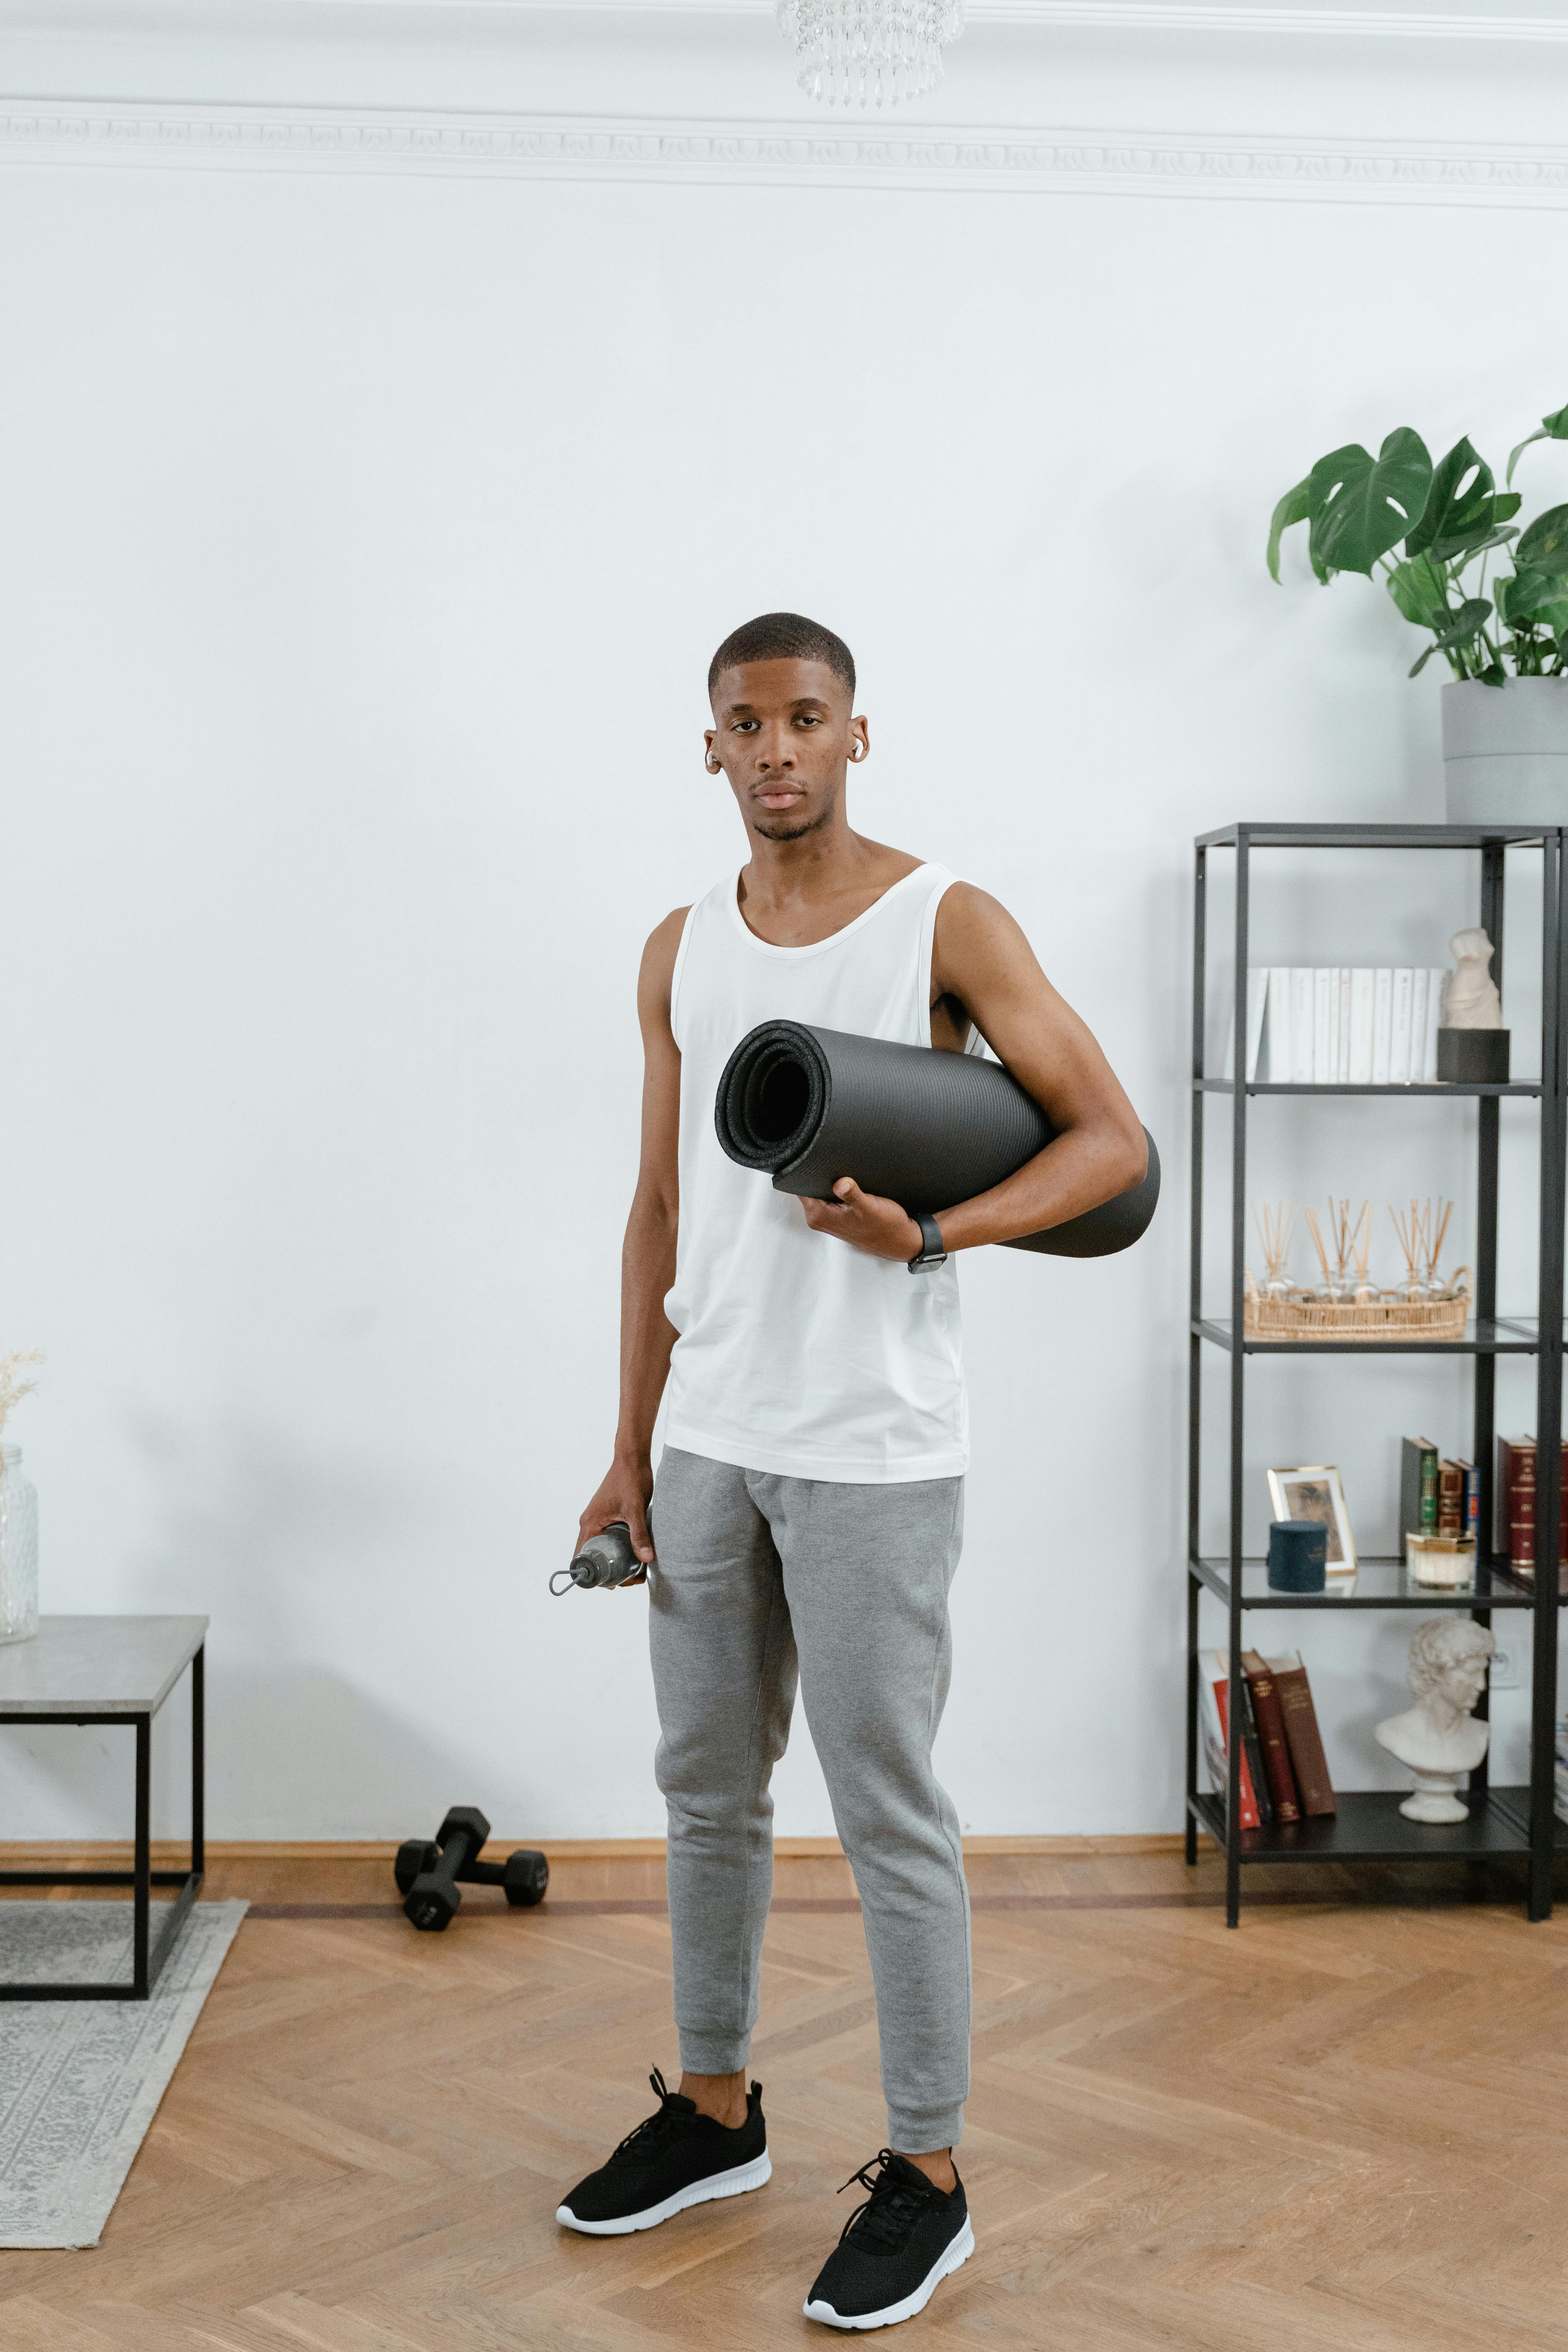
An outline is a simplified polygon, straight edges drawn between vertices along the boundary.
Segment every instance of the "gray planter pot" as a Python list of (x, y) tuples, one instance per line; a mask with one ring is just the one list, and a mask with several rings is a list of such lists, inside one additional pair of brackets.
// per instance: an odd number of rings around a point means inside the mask
[(1458, 824), (1555, 824), (1568, 823), (1568, 678), (1510, 677), (1500, 689), (1470, 681), (1452, 681), (1442, 688), (1442, 734), (1446, 775), (1447, 821)]

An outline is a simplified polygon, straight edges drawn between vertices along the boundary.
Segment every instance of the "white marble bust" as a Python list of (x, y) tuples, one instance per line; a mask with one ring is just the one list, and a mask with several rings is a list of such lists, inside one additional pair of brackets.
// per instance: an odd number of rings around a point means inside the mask
[(1475, 928), (1460, 930), (1448, 942), (1458, 968), (1447, 979), (1442, 1013), (1443, 1025), (1451, 1028), (1474, 1029), (1501, 1029), (1500, 996), (1489, 969), (1495, 949), (1484, 929)]
[(1409, 1648), (1408, 1678), (1416, 1704), (1375, 1726), (1376, 1740), (1415, 1773), (1416, 1790), (1400, 1807), (1401, 1813), (1415, 1821), (1453, 1822), (1466, 1820), (1468, 1809), (1456, 1795), (1460, 1777), (1478, 1767), (1488, 1751), (1490, 1726), (1470, 1713), (1484, 1688), (1496, 1640), (1489, 1631), (1458, 1615), (1428, 1619), (1418, 1627)]

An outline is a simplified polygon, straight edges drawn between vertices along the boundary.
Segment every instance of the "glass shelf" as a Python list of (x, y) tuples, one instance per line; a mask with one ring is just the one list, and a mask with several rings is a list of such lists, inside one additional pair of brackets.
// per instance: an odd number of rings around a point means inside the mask
[[(1529, 1838), (1521, 1822), (1528, 1820), (1529, 1790), (1510, 1789), (1471, 1799), (1471, 1811), (1464, 1822), (1434, 1824), (1410, 1821), (1399, 1812), (1406, 1790), (1336, 1791), (1338, 1813), (1239, 1832), (1239, 1858), (1242, 1863), (1330, 1862), (1346, 1859), (1403, 1861), (1423, 1858), (1524, 1856), (1529, 1853)], [(1225, 1808), (1220, 1799), (1201, 1790), (1188, 1801), (1193, 1816), (1223, 1850), (1225, 1843)]]
[[(1308, 1593), (1277, 1591), (1268, 1585), (1266, 1563), (1261, 1558), (1243, 1560), (1241, 1605), (1244, 1610), (1301, 1610), (1321, 1612), (1352, 1609), (1470, 1610), (1504, 1608), (1529, 1609), (1533, 1605), (1533, 1588), (1514, 1578), (1505, 1565), (1489, 1560), (1478, 1563), (1475, 1588), (1462, 1591), (1419, 1585), (1397, 1559), (1382, 1557), (1363, 1558), (1354, 1580), (1330, 1580), (1324, 1592)], [(1230, 1598), (1229, 1561), (1226, 1559), (1193, 1558), (1189, 1570), (1228, 1608)]]
[[(1519, 1318), (1472, 1318), (1468, 1338), (1459, 1340), (1409, 1338), (1387, 1340), (1342, 1339), (1243, 1339), (1243, 1352), (1248, 1355), (1330, 1354), (1379, 1357), (1393, 1355), (1533, 1355), (1538, 1349), (1533, 1324)], [(1234, 1347), (1230, 1318), (1200, 1318), (1192, 1320), (1191, 1330), (1228, 1352)]]
[(1559, 832), (1556, 826), (1368, 824), (1313, 824), (1237, 821), (1194, 837), (1197, 848), (1235, 847), (1243, 835), (1250, 847), (1367, 848), (1462, 850), (1542, 843)]
[[(1537, 1082), (1468, 1082), (1447, 1081), (1369, 1084), (1371, 1083), (1247, 1082), (1243, 1091), (1249, 1096), (1436, 1097), (1539, 1097), (1542, 1090)], [(1236, 1092), (1234, 1080), (1205, 1077), (1191, 1081), (1194, 1091), (1230, 1095)]]

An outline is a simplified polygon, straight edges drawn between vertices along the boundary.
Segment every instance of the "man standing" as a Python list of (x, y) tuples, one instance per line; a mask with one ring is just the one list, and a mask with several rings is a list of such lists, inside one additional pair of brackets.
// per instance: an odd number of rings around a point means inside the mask
[[(641, 1165), (624, 1250), (620, 1417), (612, 1467), (581, 1519), (581, 1538), (624, 1518), (647, 1577), (682, 2078), (675, 2094), (655, 2074), (660, 2107), (566, 2197), (557, 2220), (595, 2235), (650, 2228), (689, 2205), (760, 2188), (771, 2174), (759, 2084), (744, 2082), (772, 1880), (771, 1771), (786, 1743), (797, 1681), (861, 1903), (877, 1998), (889, 2143), (859, 2175), (869, 2194), (810, 2290), (805, 2315), (839, 2328), (868, 2328), (911, 2316), (973, 2248), (963, 2189), (952, 2163), (969, 2076), (969, 1918), (957, 1815), (930, 1761), (951, 1673), (947, 1591), (959, 1559), (968, 1438), (953, 1252), (1062, 1223), (1139, 1182), (1146, 1166), (1143, 1130), (1092, 1036), (1046, 980), (1017, 925), (994, 900), (941, 868), (852, 832), (845, 805), (847, 771), (870, 750), (847, 646), (803, 616), (774, 613), (735, 630), (713, 657), (706, 765), (729, 782), (748, 835), (749, 863), (651, 934), (637, 986), (645, 1055)], [(831, 1202), (795, 1200), (729, 1160), (718, 1143), (712, 1109), (721, 1072), (742, 1035), (773, 1017), (958, 1052), (980, 1036), (1049, 1115), (1057, 1138), (1011, 1179), (932, 1219), (861, 1192), (847, 1170)], [(650, 1442), (662, 1398), (667, 1440), (655, 1482)]]

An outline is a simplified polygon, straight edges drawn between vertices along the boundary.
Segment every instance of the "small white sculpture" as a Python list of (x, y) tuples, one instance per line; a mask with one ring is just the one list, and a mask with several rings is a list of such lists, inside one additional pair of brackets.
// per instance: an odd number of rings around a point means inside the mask
[(1426, 1822), (1457, 1822), (1468, 1819), (1468, 1808), (1456, 1794), (1461, 1776), (1479, 1767), (1488, 1750), (1490, 1726), (1470, 1713), (1485, 1685), (1496, 1639), (1489, 1631), (1460, 1615), (1426, 1620), (1416, 1630), (1409, 1651), (1408, 1679), (1416, 1705), (1374, 1727), (1376, 1740), (1415, 1772), (1416, 1790), (1399, 1808), (1405, 1817)]
[(1459, 930), (1448, 942), (1458, 968), (1447, 979), (1441, 1023), (1447, 1028), (1496, 1030), (1502, 1027), (1500, 992), (1489, 971), (1495, 950), (1484, 928)]

